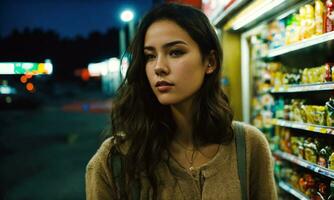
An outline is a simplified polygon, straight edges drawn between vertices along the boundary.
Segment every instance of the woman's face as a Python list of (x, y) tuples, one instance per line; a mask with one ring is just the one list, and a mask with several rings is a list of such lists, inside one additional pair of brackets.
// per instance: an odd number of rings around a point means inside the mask
[(155, 22), (149, 26), (145, 36), (144, 47), (144, 53), (146, 61), (146, 73), (151, 87), (159, 102), (164, 105), (173, 105), (185, 102), (191, 99), (200, 88), (203, 82), (205, 74), (213, 72), (209, 68), (207, 59), (202, 59), (201, 53), (198, 45), (188, 34), (188, 33), (175, 23), (169, 20), (161, 20)]

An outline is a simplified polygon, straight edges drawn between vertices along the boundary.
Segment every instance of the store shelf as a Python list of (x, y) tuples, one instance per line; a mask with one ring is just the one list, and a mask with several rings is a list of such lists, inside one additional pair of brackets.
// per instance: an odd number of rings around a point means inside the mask
[(278, 48), (271, 50), (269, 50), (268, 55), (267, 57), (270, 58), (274, 58), (274, 57), (286, 54), (299, 50), (314, 46), (319, 45), (333, 46), (334, 45), (330, 45), (334, 43), (334, 32), (330, 32), (319, 36), (315, 36), (311, 38), (289, 45)]
[(280, 188), (281, 188), (285, 191), (291, 194), (298, 199), (303, 200), (309, 200), (309, 198), (302, 193), (298, 191), (288, 184), (282, 181), (281, 182), (280, 180), (278, 184)]
[(273, 152), (273, 154), (283, 159), (291, 162), (305, 168), (310, 170), (318, 174), (334, 179), (334, 170), (331, 170), (320, 166), (316, 164), (310, 162), (298, 157), (288, 153), (277, 150), (278, 151)]
[(271, 93), (289, 93), (302, 92), (321, 91), (334, 90), (334, 82), (328, 82), (326, 83), (308, 84), (289, 85), (284, 85), (280, 87), (275, 87), (270, 90)]
[(289, 121), (285, 120), (277, 119), (272, 119), (272, 124), (275, 125), (292, 128), (304, 130), (326, 134), (334, 135), (334, 127), (324, 126), (317, 125), (311, 124), (306, 123)]
[(274, 19), (279, 15), (291, 10), (296, 9), (303, 5), (307, 3), (312, 2), (312, 0), (272, 0), (270, 1), (249, 1), (250, 3), (246, 5), (244, 9), (240, 12), (232, 19), (232, 23), (228, 23), (227, 30), (231, 29), (234, 31), (242, 31), (247, 30), (260, 24), (264, 22), (272, 21)]
[(220, 13), (209, 20), (213, 23), (213, 25), (218, 27), (222, 24), (223, 24), (239, 9), (246, 4), (249, 0), (236, 0), (236, 1), (232, 3), (232, 5), (225, 10), (220, 12), (218, 12)]

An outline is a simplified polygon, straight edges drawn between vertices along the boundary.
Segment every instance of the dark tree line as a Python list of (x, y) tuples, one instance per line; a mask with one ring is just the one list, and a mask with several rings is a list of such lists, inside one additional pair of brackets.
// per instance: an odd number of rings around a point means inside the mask
[(45, 59), (49, 59), (52, 61), (54, 68), (54, 74), (56, 79), (72, 79), (74, 74), (75, 69), (87, 67), (88, 63), (93, 62), (99, 62), (111, 57), (116, 57), (119, 55), (118, 38), (118, 29), (114, 28), (109, 29), (106, 33), (91, 32), (88, 37), (77, 36), (74, 38), (62, 38), (55, 32), (51, 30), (46, 31), (38, 28), (32, 29), (26, 28), (22, 31), (14, 30), (9, 36), (0, 38), (0, 62), (44, 62)]

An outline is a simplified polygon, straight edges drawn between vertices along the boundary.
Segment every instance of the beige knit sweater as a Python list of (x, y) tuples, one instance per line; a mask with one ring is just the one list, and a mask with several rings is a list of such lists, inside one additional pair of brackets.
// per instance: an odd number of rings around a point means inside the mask
[[(237, 200), (241, 199), (241, 192), (237, 169), (236, 148), (235, 143), (233, 141), (228, 145), (222, 145), (219, 151), (214, 158), (207, 163), (198, 168), (193, 176), (191, 175), (173, 159), (169, 159), (169, 166), (165, 163), (161, 163), (158, 168), (159, 177), (163, 180), (159, 188), (159, 199), (170, 200), (229, 200)], [(263, 134), (257, 129), (249, 125), (245, 125), (246, 148), (247, 170), (248, 177), (247, 182), (250, 200), (277, 200), (277, 194), (274, 180), (272, 159), (268, 143)], [(109, 169), (107, 163), (107, 156), (112, 145), (110, 139), (107, 139), (88, 163), (86, 171), (86, 200), (109, 200), (116, 199), (116, 195), (112, 193), (114, 187), (112, 183), (112, 173)], [(150, 199), (151, 191), (147, 181), (144, 177), (141, 181), (141, 199)]]

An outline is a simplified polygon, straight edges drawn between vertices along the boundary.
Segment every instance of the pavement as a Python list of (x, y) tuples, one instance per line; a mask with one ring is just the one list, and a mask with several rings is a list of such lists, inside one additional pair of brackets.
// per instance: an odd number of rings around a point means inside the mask
[(87, 163), (102, 142), (105, 137), (100, 134), (109, 121), (109, 114), (111, 106), (111, 100), (100, 95), (91, 94), (88, 99), (82, 98), (72, 98), (62, 102), (50, 105), (46, 105), (34, 110), (0, 110), (0, 178), (1, 182), (0, 191), (0, 199), (9, 200), (76, 200), (85, 199), (84, 182), (85, 168)]

